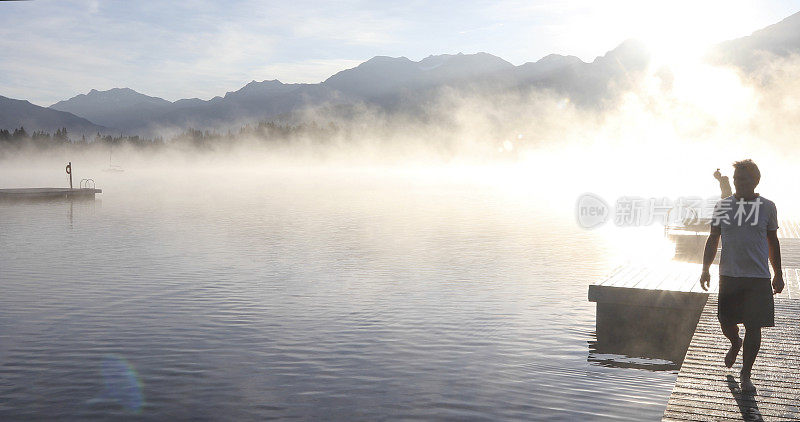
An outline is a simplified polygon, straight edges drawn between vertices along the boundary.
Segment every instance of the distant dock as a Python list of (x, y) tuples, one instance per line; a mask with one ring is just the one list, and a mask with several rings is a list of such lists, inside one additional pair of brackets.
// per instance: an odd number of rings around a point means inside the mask
[(54, 199), (95, 199), (95, 194), (102, 193), (102, 189), (90, 188), (80, 188), (76, 189), (64, 188), (20, 188), (18, 189), (0, 189), (0, 201), (16, 201)]
[(94, 200), (96, 194), (102, 193), (102, 190), (96, 188), (94, 180), (89, 178), (80, 179), (79, 188), (74, 188), (73, 181), (73, 173), (72, 162), (68, 162), (65, 168), (65, 172), (69, 177), (69, 188), (24, 188), (0, 189), (0, 202), (19, 201), (56, 200)]

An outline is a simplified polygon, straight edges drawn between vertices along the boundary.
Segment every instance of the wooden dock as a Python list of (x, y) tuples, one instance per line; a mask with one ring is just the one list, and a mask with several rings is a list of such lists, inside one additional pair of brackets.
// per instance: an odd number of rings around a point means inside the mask
[(666, 359), (675, 362), (680, 371), (663, 418), (667, 421), (771, 420), (800, 420), (800, 297), (800, 268), (783, 268), (786, 289), (775, 300), (775, 327), (764, 328), (761, 351), (754, 367), (752, 378), (758, 389), (757, 395), (743, 395), (738, 386), (738, 374), (741, 367), (741, 353), (736, 366), (729, 370), (722, 362), (730, 343), (721, 333), (716, 315), (718, 284), (718, 266), (711, 266), (711, 286), (707, 293), (698, 285), (702, 264), (687, 262), (670, 261), (656, 264), (627, 264), (619, 266), (601, 282), (589, 286), (589, 300), (597, 303), (596, 331), (598, 344), (608, 353)]
[(664, 235), (676, 245), (673, 260), (647, 263), (626, 263), (616, 268), (603, 280), (588, 287), (588, 299), (596, 304), (596, 349), (606, 353), (635, 357), (668, 359), (679, 373), (663, 417), (665, 421), (774, 420), (800, 420), (800, 222), (793, 220), (781, 220), (777, 235), (781, 240), (783, 271), (786, 288), (775, 299), (775, 327), (762, 329), (762, 347), (753, 369), (752, 379), (758, 390), (755, 395), (742, 394), (738, 384), (742, 353), (733, 368), (726, 368), (723, 361), (730, 344), (721, 332), (716, 316), (718, 285), (718, 265), (710, 266), (711, 284), (708, 291), (703, 291), (699, 283), (703, 251), (708, 234), (708, 225), (666, 227)]
[[(651, 298), (666, 294), (675, 295), (681, 293), (713, 294), (718, 292), (718, 266), (712, 265), (710, 269), (712, 283), (708, 291), (703, 291), (699, 283), (699, 278), (702, 268), (701, 264), (687, 262), (670, 261), (662, 263), (654, 263), (642, 264), (628, 263), (618, 266), (604, 280), (589, 286), (589, 300), (593, 302), (605, 302), (632, 303), (637, 302), (643, 305), (647, 305), (652, 302)], [(793, 299), (800, 299), (800, 268), (783, 268), (784, 279), (787, 285), (781, 296)], [(630, 300), (626, 300), (625, 295), (631, 296)]]
[(102, 193), (102, 189), (88, 188), (80, 188), (76, 189), (64, 188), (20, 188), (18, 189), (0, 189), (0, 201), (9, 201), (53, 199), (94, 199), (96, 194)]
[[(782, 220), (779, 220), (779, 226), (777, 233), (779, 239), (800, 239), (800, 221), (789, 219)], [(707, 236), (709, 232), (709, 225), (702, 225), (698, 226), (698, 230), (691, 230), (684, 227), (672, 226), (665, 228), (665, 234), (670, 237), (681, 236), (703, 235)]]
[[(708, 297), (708, 292), (703, 292), (698, 282), (702, 265), (683, 262), (670, 261), (656, 264), (626, 264), (618, 267), (603, 281), (589, 286), (588, 300), (596, 303), (596, 335), (599, 348), (608, 353), (664, 359), (680, 364), (687, 349), (696, 325)], [(712, 281), (716, 276), (716, 267), (712, 267)], [(712, 292), (717, 287), (715, 282), (711, 284)]]
[[(757, 389), (756, 395), (743, 393), (738, 384), (741, 365), (741, 354), (733, 368), (727, 369), (722, 362), (730, 343), (721, 333), (716, 316), (717, 296), (711, 295), (705, 306), (682, 365), (663, 417), (664, 421), (708, 421), (731, 420), (772, 421), (800, 421), (800, 322), (800, 300), (775, 297), (775, 327), (762, 329), (762, 346), (752, 371), (752, 379)], [(797, 279), (791, 291), (798, 292)]]

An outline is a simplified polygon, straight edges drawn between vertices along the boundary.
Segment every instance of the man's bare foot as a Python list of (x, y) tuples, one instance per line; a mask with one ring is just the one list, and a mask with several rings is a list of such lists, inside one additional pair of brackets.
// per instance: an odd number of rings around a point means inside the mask
[(741, 384), (741, 389), (743, 392), (754, 393), (756, 390), (756, 388), (752, 382), (749, 375), (742, 374), (741, 377), (740, 386)]
[(726, 367), (731, 368), (735, 362), (743, 343), (741, 338), (739, 338), (736, 343), (731, 346), (725, 357), (724, 361)]

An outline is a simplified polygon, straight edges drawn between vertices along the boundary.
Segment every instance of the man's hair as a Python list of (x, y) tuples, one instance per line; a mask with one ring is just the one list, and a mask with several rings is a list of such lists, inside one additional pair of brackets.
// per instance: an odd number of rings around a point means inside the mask
[(747, 171), (754, 179), (757, 185), (760, 181), (760, 171), (757, 165), (750, 159), (746, 159), (734, 162), (733, 165), (734, 169), (743, 169)]

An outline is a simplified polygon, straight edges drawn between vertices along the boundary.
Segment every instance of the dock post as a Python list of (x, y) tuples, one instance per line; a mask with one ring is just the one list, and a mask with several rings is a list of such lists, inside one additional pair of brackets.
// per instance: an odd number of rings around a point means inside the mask
[(72, 190), (73, 189), (73, 185), (71, 169), (71, 162), (68, 162), (68, 164), (66, 167), (66, 173), (69, 174), (70, 190)]

